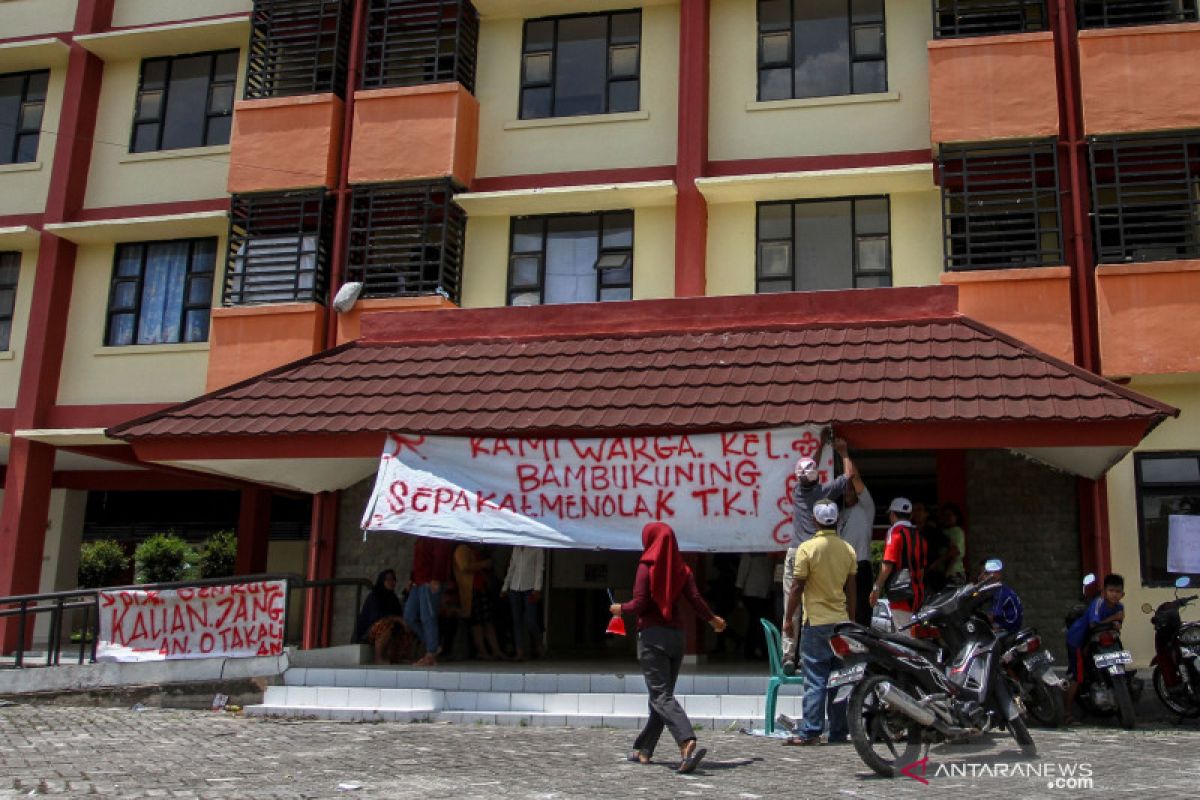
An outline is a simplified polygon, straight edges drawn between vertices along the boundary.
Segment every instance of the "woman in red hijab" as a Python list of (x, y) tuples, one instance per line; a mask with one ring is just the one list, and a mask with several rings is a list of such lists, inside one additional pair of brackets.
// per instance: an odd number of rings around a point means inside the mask
[(637, 618), (637, 651), (649, 694), (649, 719), (636, 740), (629, 760), (646, 764), (650, 762), (665, 725), (680, 748), (681, 759), (677, 772), (693, 773), (707, 751), (698, 747), (693, 726), (673, 693), (684, 655), (685, 635), (678, 603), (681, 597), (719, 633), (726, 627), (725, 621), (713, 613), (699, 592), (691, 570), (683, 561), (674, 532), (667, 524), (657, 522), (646, 525), (642, 532), (643, 551), (635, 578), (632, 600), (624, 604), (614, 603), (610, 608), (612, 615), (635, 614)]

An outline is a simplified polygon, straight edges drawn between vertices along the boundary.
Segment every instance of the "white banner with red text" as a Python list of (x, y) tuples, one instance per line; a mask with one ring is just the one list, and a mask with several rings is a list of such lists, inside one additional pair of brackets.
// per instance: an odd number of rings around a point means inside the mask
[(99, 637), (96, 654), (97, 660), (123, 662), (222, 657), (279, 656), (283, 651), (287, 582), (279, 580), (230, 585), (184, 588), (173, 590), (148, 590), (126, 589), (99, 592)]
[[(820, 449), (820, 427), (805, 427), (706, 434), (563, 439), (475, 437), (430, 437), (394, 434), (387, 438), (374, 489), (361, 522), (365, 532), (396, 532), (493, 544), (596, 549), (641, 550), (641, 531), (646, 522), (661, 521), (673, 526), (683, 550), (719, 552), (778, 551), (790, 542), (795, 460), (802, 456), (815, 457)], [(828, 447), (822, 450), (821, 481), (832, 476), (832, 452)]]

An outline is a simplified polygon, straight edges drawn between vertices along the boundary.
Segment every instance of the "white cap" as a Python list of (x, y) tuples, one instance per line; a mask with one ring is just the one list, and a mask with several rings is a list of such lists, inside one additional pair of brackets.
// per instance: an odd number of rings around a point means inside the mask
[(818, 524), (826, 526), (832, 525), (836, 523), (838, 518), (838, 508), (836, 504), (829, 500), (822, 500), (813, 505), (813, 514), (814, 518)]
[(891, 502), (888, 509), (889, 512), (893, 512), (907, 514), (912, 514), (912, 504), (907, 498), (901, 497), (896, 497)]
[(805, 457), (800, 459), (797, 464), (796, 471), (798, 475), (806, 480), (813, 481), (817, 480), (818, 476), (818, 468), (815, 459)]

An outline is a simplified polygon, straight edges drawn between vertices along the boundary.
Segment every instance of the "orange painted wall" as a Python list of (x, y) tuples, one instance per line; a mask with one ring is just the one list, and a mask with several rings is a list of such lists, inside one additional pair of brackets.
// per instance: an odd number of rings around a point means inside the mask
[(210, 334), (210, 350), (206, 392), (221, 388), (320, 351), (324, 345), (324, 307), (314, 303), (285, 304), (213, 309)]
[(241, 101), (235, 103), (227, 190), (232, 193), (333, 186), (337, 178), (343, 101), (332, 93), (291, 97)]
[(1062, 266), (970, 272), (944, 273), (941, 277), (942, 284), (958, 284), (959, 312), (990, 325), (1051, 355), (1069, 362), (1073, 359), (1069, 273), (1069, 267)]
[(1102, 265), (1097, 268), (1097, 294), (1102, 366), (1104, 374), (1114, 376), (1200, 372), (1200, 315), (1196, 311), (1196, 299), (1200, 297), (1200, 261), (1174, 261), (1121, 265)]
[(928, 42), (930, 93), (930, 126), (932, 142), (959, 142), (1058, 135), (1059, 121), (1053, 39), (1049, 32), (933, 41)]
[(360, 327), (362, 315), (379, 312), (408, 311), (423, 311), (457, 307), (452, 301), (439, 295), (399, 298), (372, 298), (359, 301), (350, 312), (338, 315), (338, 326), (337, 345), (360, 338), (361, 333)]
[(1200, 24), (1190, 23), (1080, 31), (1079, 40), (1082, 98), (1085, 132), (1090, 134), (1200, 127)]
[(425, 86), (401, 87), (360, 91), (355, 94), (353, 139), (350, 161), (349, 181), (353, 183), (400, 181), (453, 176), (461, 185), (468, 186), (475, 175), (478, 139), (479, 102), (458, 82)]

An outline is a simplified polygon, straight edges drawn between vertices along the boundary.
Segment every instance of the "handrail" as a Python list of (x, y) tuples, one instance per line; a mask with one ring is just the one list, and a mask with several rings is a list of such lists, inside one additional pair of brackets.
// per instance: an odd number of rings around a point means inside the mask
[[(226, 586), (269, 581), (282, 581), (286, 584), (283, 626), (286, 640), (288, 625), (288, 610), (293, 592), (301, 591), (305, 602), (314, 602), (323, 609), (332, 602), (333, 589), (340, 587), (356, 588), (355, 611), (361, 607), (363, 592), (373, 588), (371, 581), (361, 578), (333, 578), (308, 580), (296, 573), (281, 572), (145, 584), (95, 588), (81, 588), (34, 594), (0, 597), (0, 618), (18, 617), (18, 641), (13, 664), (0, 667), (52, 666), (61, 664), (63, 615), (66, 611), (84, 609), (77, 664), (84, 664), (89, 638), (91, 643), (90, 664), (95, 662), (99, 628), (99, 596), (101, 592), (128, 591), (162, 591), (211, 586)], [(45, 664), (26, 664), (25, 653), (30, 636), (30, 618), (43, 613), (51, 614)], [(92, 619), (95, 612), (95, 626)]]

